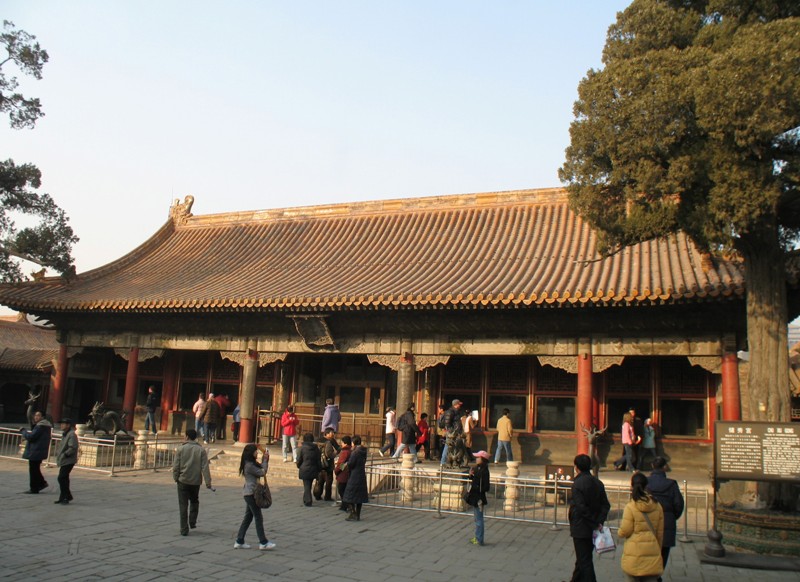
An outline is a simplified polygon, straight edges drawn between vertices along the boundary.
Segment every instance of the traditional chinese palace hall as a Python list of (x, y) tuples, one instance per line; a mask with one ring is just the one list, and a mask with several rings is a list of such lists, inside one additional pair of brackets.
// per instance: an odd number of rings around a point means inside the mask
[(129, 412), (128, 422), (135, 421), (151, 384), (161, 396), (161, 429), (177, 432), (184, 427), (199, 393), (224, 393), (242, 408), (242, 440), (253, 439), (256, 407), (278, 410), (295, 403), (299, 411), (321, 413), (326, 397), (333, 397), (344, 414), (379, 426), (388, 404), (404, 410), (411, 401), (433, 417), (437, 403), (459, 398), (480, 416), (477, 446), (494, 447), (496, 420), (509, 407), (523, 462), (545, 453), (563, 462), (587, 447), (582, 428), (597, 425), (618, 436), (622, 415), (631, 406), (658, 425), (665, 453), (687, 447), (709, 450), (714, 420), (740, 418), (738, 350), (746, 349), (745, 278), (741, 263), (706, 255), (683, 233), (629, 247), (605, 259), (596, 254), (596, 235), (569, 207), (564, 189), (541, 189), (391, 200), (208, 215), (192, 215), (193, 197), (172, 204), (168, 221), (137, 249), (109, 264), (67, 281), (58, 277), (0, 287), (0, 303), (53, 324), (59, 344), (56, 374), (46, 396), (51, 416), (85, 418), (94, 402)]

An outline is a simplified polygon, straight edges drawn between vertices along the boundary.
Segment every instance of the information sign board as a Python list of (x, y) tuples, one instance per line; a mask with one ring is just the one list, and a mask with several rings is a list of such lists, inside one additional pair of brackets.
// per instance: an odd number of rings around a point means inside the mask
[(794, 482), (800, 484), (800, 423), (788, 423), (745, 421), (716, 421), (715, 426), (715, 471), (717, 479)]

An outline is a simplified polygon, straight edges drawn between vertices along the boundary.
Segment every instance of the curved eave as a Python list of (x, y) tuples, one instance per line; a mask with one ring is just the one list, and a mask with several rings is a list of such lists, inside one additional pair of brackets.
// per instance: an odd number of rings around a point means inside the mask
[(648, 306), (698, 302), (743, 298), (746, 291), (741, 287), (723, 290), (689, 290), (679, 293), (644, 290), (645, 291), (610, 290), (606, 292), (546, 293), (531, 296), (507, 294), (425, 295), (394, 295), (361, 297), (309, 298), (281, 298), (273, 299), (251, 298), (225, 298), (201, 300), (169, 300), (147, 301), (131, 299), (73, 304), (54, 302), (9, 304), (10, 308), (31, 313), (135, 313), (270, 312), (382, 310), (429, 309), (495, 309), (500, 308)]

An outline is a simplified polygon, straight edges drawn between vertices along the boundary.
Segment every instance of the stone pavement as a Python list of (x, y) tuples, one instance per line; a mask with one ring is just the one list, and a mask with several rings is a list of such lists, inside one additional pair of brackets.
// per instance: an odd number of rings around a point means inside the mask
[[(20, 494), (27, 489), (27, 462), (0, 459), (0, 578), (11, 581), (41, 579), (145, 581), (152, 580), (234, 580), (238, 582), (269, 579), (296, 582), (414, 580), (433, 582), (458, 580), (499, 581), (556, 581), (569, 579), (574, 559), (571, 540), (566, 529), (553, 532), (546, 526), (487, 519), (485, 547), (471, 546), (467, 541), (472, 535), (471, 515), (438, 518), (429, 513), (364, 506), (361, 522), (344, 522), (344, 514), (325, 502), (306, 509), (301, 502), (301, 486), (273, 484), (274, 506), (265, 512), (265, 526), (269, 539), (277, 544), (275, 551), (234, 550), (232, 544), (244, 510), (240, 480), (226, 479), (215, 482), (216, 493), (201, 488), (199, 526), (184, 538), (178, 534), (177, 497), (170, 471), (127, 473), (112, 478), (76, 468), (72, 475), (74, 502), (67, 506), (53, 505), (57, 497), (56, 468), (44, 468), (45, 477), (53, 487), (39, 495)], [(745, 570), (700, 564), (696, 551), (702, 543), (680, 544), (673, 550), (665, 580), (731, 581), (740, 580), (800, 580), (800, 573)], [(619, 564), (621, 549), (614, 554), (595, 558), (598, 580), (622, 580)], [(257, 544), (253, 525), (246, 541)]]

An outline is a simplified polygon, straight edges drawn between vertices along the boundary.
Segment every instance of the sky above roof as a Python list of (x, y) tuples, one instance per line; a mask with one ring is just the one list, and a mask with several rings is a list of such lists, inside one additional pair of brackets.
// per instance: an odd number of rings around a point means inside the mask
[(380, 199), (560, 186), (557, 173), (569, 141), (569, 126), (578, 83), (590, 68), (600, 67), (606, 31), (629, 1), (528, 2), (428, 1), (257, 2), (49, 0), (5, 0), (0, 16), (33, 35), (51, 55), (40, 82), (18, 74), (23, 94), (40, 98), (46, 115), (33, 130), (11, 130), (4, 118), (0, 130), (4, 158), (37, 165), (43, 174), (43, 187), (67, 213), (80, 242), (73, 248), (79, 273), (114, 261), (144, 242), (167, 220), (172, 200), (194, 195), (194, 215)]

